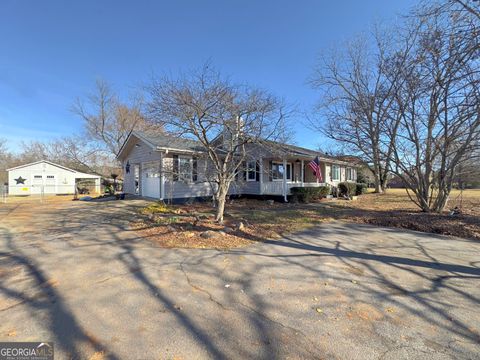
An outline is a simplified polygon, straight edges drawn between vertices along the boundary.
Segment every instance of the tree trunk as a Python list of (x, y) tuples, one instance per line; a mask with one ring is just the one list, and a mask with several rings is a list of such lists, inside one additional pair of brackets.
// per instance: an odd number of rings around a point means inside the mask
[(375, 193), (383, 193), (384, 191), (382, 187), (382, 182), (380, 176), (381, 175), (377, 172), (374, 172), (374, 177), (375, 189)]
[(219, 184), (219, 187), (217, 193), (217, 210), (216, 214), (215, 221), (221, 224), (223, 223), (224, 212), (225, 208), (226, 197), (228, 192), (228, 186), (224, 184)]

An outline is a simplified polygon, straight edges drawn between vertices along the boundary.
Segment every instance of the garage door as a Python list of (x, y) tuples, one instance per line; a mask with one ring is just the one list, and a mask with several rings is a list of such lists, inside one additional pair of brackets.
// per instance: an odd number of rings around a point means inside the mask
[(55, 194), (57, 191), (56, 180), (56, 176), (54, 175), (46, 175), (44, 178), (44, 193), (49, 194)]
[(154, 198), (160, 198), (160, 162), (150, 162), (142, 164), (142, 181), (141, 185), (142, 195), (143, 196)]
[(31, 184), (31, 194), (40, 194), (42, 193), (43, 185), (43, 175), (39, 174), (33, 176)]

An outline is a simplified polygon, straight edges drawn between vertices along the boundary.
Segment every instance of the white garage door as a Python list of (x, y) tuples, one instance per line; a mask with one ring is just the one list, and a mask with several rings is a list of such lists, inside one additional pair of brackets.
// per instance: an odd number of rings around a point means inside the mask
[(56, 180), (56, 176), (54, 175), (46, 175), (44, 178), (44, 193), (49, 194), (55, 194), (57, 191)]
[(142, 196), (154, 198), (160, 198), (160, 162), (149, 162), (142, 164), (142, 177), (141, 182)]
[(31, 183), (31, 194), (40, 194), (42, 193), (43, 183), (43, 175), (39, 174), (35, 175), (34, 174)]

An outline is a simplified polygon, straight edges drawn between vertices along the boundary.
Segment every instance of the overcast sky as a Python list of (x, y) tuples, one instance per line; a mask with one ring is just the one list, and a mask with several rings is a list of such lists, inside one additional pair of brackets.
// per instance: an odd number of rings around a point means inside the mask
[[(302, 110), (308, 111), (315, 102), (316, 94), (306, 83), (318, 56), (368, 28), (374, 21), (393, 22), (417, 2), (410, 0), (289, 1), (230, 0), (152, 1), (87, 0), (71, 1), (1, 0), (0, 5), (0, 137), (7, 138), (11, 149), (15, 151), (22, 140), (47, 139), (78, 133), (81, 129), (81, 121), (68, 110), (76, 96), (84, 96), (92, 89), (97, 78), (105, 78), (123, 95), (148, 79), (151, 73), (175, 72), (200, 66), (208, 59), (225, 74), (236, 80), (268, 89)], [(303, 119), (299, 113), (291, 122), (296, 130), (296, 143), (301, 146), (316, 147), (324, 141), (321, 136), (299, 126)]]

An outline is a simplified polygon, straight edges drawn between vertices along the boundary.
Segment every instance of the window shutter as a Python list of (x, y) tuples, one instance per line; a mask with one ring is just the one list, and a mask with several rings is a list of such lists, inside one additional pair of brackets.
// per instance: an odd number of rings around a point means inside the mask
[(247, 176), (248, 162), (246, 162), (244, 163), (243, 176), (243, 180), (245, 181), (247, 180)]
[(197, 157), (193, 157), (192, 160), (192, 181), (195, 182), (198, 180), (198, 162)]
[(256, 174), (256, 180), (258, 183), (260, 176), (260, 172), (259, 163), (257, 160), (256, 165), (256, 170), (255, 168)]
[(291, 177), (291, 181), (296, 181), (295, 176), (295, 162), (292, 162), (291, 165), (291, 173), (292, 171)]
[(272, 173), (273, 169), (273, 165), (272, 161), (269, 161), (269, 181), (273, 181), (273, 175)]
[(173, 181), (178, 181), (179, 179), (179, 162), (178, 155), (173, 155)]

